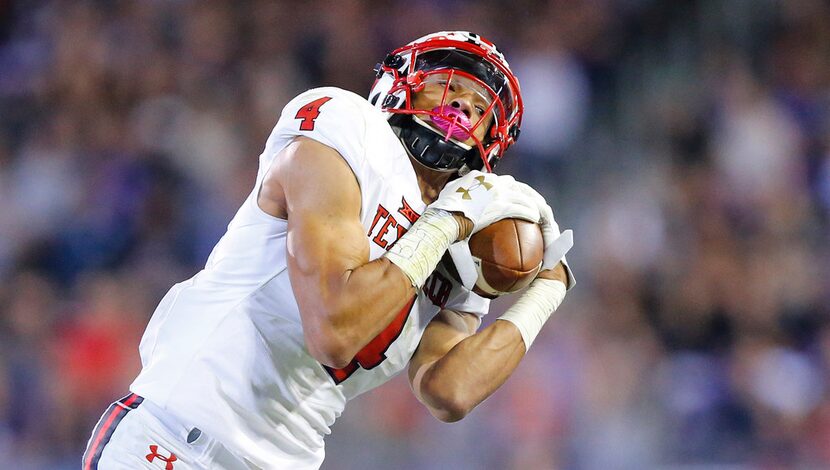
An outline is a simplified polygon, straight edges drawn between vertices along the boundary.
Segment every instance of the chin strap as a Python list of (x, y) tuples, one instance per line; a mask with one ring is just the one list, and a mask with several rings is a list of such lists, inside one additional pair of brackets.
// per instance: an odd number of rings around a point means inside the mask
[[(474, 169), (480, 169), (483, 165), (477, 149), (445, 139), (416, 116), (400, 115), (390, 120), (390, 124), (397, 128), (399, 137), (410, 154), (421, 163), (431, 168), (441, 170), (457, 170), (463, 167)], [(478, 162), (477, 166), (474, 162)]]

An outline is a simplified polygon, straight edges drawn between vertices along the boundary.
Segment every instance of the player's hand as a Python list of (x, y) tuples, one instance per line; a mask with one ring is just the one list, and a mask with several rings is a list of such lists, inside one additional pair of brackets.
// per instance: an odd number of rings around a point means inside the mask
[(573, 280), (561, 262), (573, 244), (573, 237), (571, 229), (561, 233), (553, 215), (553, 211), (541, 195), (526, 184), (517, 183), (517, 187), (528, 200), (534, 201), (540, 212), (539, 224), (541, 228), (545, 245), (542, 270), (518, 299), (499, 319), (509, 321), (518, 328), (527, 351), (545, 323), (562, 302)]
[(473, 223), (472, 234), (499, 220), (507, 218), (516, 218), (536, 222), (540, 220), (540, 208), (537, 202), (526, 197), (524, 191), (517, 185), (521, 185), (510, 176), (485, 173), (475, 170), (447, 184), (430, 207), (462, 214)]
[(534, 202), (539, 210), (540, 216), (537, 220), (541, 228), (544, 244), (544, 254), (542, 267), (542, 271), (554, 269), (573, 246), (573, 234), (572, 230), (565, 230), (565, 232), (560, 232), (559, 226), (555, 220), (552, 209), (546, 202), (544, 197), (527, 184), (516, 182), (514, 187), (528, 199)]

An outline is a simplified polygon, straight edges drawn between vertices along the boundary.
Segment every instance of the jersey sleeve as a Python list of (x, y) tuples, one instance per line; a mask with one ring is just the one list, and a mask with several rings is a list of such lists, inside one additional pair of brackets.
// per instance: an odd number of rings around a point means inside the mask
[(288, 103), (283, 110), (269, 141), (274, 145), (273, 154), (277, 153), (295, 137), (304, 136), (315, 140), (338, 151), (352, 169), (359, 182), (362, 178), (365, 165), (365, 147), (366, 119), (362, 111), (345, 90), (329, 87), (309, 90), (299, 95)]

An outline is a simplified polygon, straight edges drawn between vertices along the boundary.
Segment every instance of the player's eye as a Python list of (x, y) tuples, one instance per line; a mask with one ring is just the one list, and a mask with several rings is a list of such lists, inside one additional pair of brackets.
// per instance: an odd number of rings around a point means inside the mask
[(483, 115), (485, 111), (486, 110), (479, 106), (475, 106), (477, 107), (475, 108), (478, 112), (479, 115)]

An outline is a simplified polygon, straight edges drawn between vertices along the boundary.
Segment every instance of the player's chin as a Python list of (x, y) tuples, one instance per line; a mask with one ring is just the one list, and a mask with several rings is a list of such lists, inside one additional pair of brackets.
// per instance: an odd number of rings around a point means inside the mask
[(473, 133), (467, 133), (467, 139), (462, 141), (459, 139), (457, 139), (465, 145), (471, 148), (476, 148), (479, 144), (483, 142), (484, 135), (480, 136)]
[(475, 138), (471, 137), (469, 139), (463, 140), (459, 138), (450, 138), (451, 141), (460, 144), (466, 148), (475, 148), (477, 145), (477, 141)]
[(477, 140), (473, 138), (470, 138), (463, 142), (463, 143), (468, 146), (472, 148), (474, 148), (477, 146), (478, 142)]

